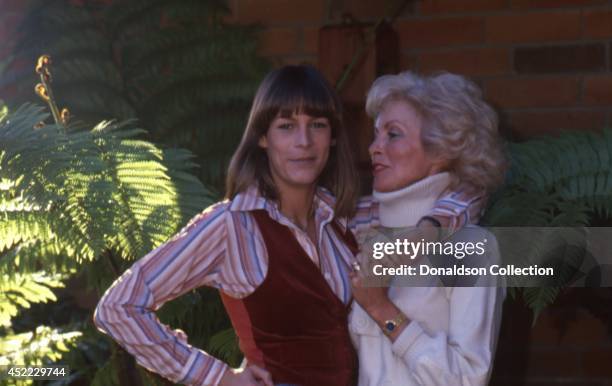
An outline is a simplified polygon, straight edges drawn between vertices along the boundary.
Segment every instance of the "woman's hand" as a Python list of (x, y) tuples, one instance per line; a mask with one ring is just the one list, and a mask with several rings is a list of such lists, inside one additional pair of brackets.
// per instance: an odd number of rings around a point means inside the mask
[[(353, 297), (370, 316), (376, 322), (379, 327), (385, 331), (385, 325), (388, 320), (396, 318), (402, 311), (388, 298), (388, 287), (364, 287), (363, 278), (357, 271), (349, 273), (352, 285)], [(393, 343), (411, 320), (406, 317), (403, 323), (396, 329), (392, 333), (385, 333)]]
[(224, 374), (218, 386), (274, 386), (271, 375), (264, 369), (255, 365), (249, 365), (244, 369), (231, 369)]
[(376, 313), (376, 310), (391, 303), (388, 297), (388, 287), (368, 287), (364, 286), (364, 278), (357, 272), (351, 272), (350, 275), (353, 297), (368, 313)]

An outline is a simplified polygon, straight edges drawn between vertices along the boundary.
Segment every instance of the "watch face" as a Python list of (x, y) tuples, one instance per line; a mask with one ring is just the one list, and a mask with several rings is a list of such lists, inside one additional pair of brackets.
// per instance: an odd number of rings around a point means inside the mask
[(390, 321), (388, 321), (387, 323), (386, 321), (385, 328), (388, 330), (386, 331), (392, 332), (395, 328), (396, 326), (394, 322)]

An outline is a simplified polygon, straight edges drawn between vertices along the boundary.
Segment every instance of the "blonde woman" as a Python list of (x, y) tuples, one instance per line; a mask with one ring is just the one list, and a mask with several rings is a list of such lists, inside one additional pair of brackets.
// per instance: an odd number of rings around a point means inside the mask
[[(491, 193), (501, 184), (506, 164), (498, 135), (496, 114), (484, 100), (478, 87), (464, 77), (446, 73), (433, 76), (421, 76), (408, 71), (397, 75), (383, 76), (374, 82), (367, 96), (367, 112), (374, 119), (375, 135), (369, 150), (372, 159), (374, 180), (373, 202), (377, 203), (381, 226), (406, 227), (414, 226), (431, 211), (442, 192), (462, 186)], [(428, 287), (395, 287), (387, 288), (364, 287), (363, 277), (352, 273), (354, 303), (350, 318), (350, 331), (359, 355), (359, 386), (424, 385), (486, 385), (490, 375), (501, 316), (501, 307), (505, 293), (503, 288), (493, 286), (471, 287), (446, 287), (432, 284)], [(470, 234), (479, 238), (490, 238), (485, 258), (496, 262), (498, 255), (494, 238), (484, 230), (472, 227)]]

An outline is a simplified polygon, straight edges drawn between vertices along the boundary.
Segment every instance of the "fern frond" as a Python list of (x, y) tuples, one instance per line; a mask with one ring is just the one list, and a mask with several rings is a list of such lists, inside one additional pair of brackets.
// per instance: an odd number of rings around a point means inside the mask
[[(31, 124), (45, 116), (32, 106), (26, 106), (11, 114), (6, 123), (0, 127), (0, 135), (24, 153), (9, 149), (3, 149), (2, 164), (9, 166), (0, 170), (11, 170), (6, 179), (13, 182), (12, 189), (44, 209), (31, 219), (11, 212), (4, 206), (5, 222), (0, 224), (11, 236), (3, 243), (3, 250), (20, 241), (38, 241), (35, 243), (21, 246), (17, 257), (29, 262), (34, 258), (23, 253), (40, 253), (42, 248), (54, 248), (54, 254), (62, 250), (77, 261), (92, 260), (108, 249), (116, 251), (125, 258), (135, 258), (143, 255), (166, 240), (179, 229), (182, 224), (210, 203), (212, 199), (201, 183), (188, 175), (193, 163), (185, 151), (164, 151), (150, 143), (133, 138), (142, 134), (143, 130), (132, 127), (133, 121), (120, 122), (103, 121), (90, 131), (82, 132), (61, 130), (52, 124), (36, 130)], [(38, 151), (26, 152), (25, 141), (32, 142)], [(171, 162), (172, 171), (165, 165), (165, 161)], [(48, 157), (49, 152), (56, 156)]]
[(217, 333), (211, 337), (209, 345), (209, 351), (217, 358), (229, 363), (239, 363), (242, 356), (242, 354), (238, 346), (238, 341), (235, 332), (232, 328), (228, 328)]
[(561, 198), (567, 201), (584, 203), (594, 210), (609, 217), (612, 213), (612, 145), (612, 130), (606, 129), (601, 134), (591, 133), (566, 133), (557, 138), (551, 138), (534, 140), (512, 146), (514, 184), (520, 185), (529, 191), (545, 194), (557, 192)]
[(65, 332), (59, 329), (55, 329), (47, 326), (39, 326), (33, 331), (24, 333), (7, 335), (0, 338), (0, 365), (18, 364), (22, 365), (41, 366), (47, 362), (55, 362), (61, 359), (65, 352), (76, 345), (77, 340), (82, 334), (78, 331)]
[[(23, 38), (17, 45), (15, 59), (33, 61), (41, 54), (48, 53), (54, 57), (54, 90), (60, 105), (69, 107), (73, 118), (91, 123), (110, 117), (121, 119), (135, 117), (150, 131), (153, 139), (170, 145), (189, 148), (196, 153), (200, 167), (199, 175), (205, 183), (221, 190), (227, 158), (240, 138), (252, 97), (258, 83), (270, 66), (257, 53), (256, 27), (224, 25), (220, 17), (229, 11), (225, 2), (215, 0), (199, 1), (191, 0), (161, 1), (139, 0), (114, 2), (105, 8), (94, 2), (82, 6), (58, 0), (48, 1), (33, 0), (33, 6), (27, 13), (21, 30)], [(15, 103), (22, 103), (33, 97), (32, 86), (36, 81), (34, 75), (10, 73), (5, 84), (19, 90)]]
[(44, 272), (39, 272), (30, 274), (18, 274), (11, 276), (4, 274), (0, 283), (0, 327), (10, 327), (12, 318), (19, 312), (19, 308), (29, 308), (32, 303), (44, 303), (50, 300), (55, 301), (56, 297), (50, 288), (60, 288), (64, 286), (62, 280), (66, 278), (66, 275), (50, 275)]
[(114, 363), (112, 359), (109, 359), (104, 365), (97, 370), (93, 377), (91, 381), (90, 386), (121, 386), (117, 375), (118, 371), (114, 367)]
[[(5, 117), (7, 116), (8, 112), (8, 108), (0, 98), (0, 124), (2, 124)], [(2, 69), (0, 67), (0, 74), (2, 73)]]

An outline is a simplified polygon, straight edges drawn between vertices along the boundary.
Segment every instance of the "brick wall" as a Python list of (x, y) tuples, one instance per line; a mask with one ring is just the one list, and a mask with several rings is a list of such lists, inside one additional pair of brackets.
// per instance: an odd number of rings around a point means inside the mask
[[(590, 130), (609, 126), (612, 120), (612, 0), (422, 0), (409, 3), (393, 24), (400, 38), (401, 68), (427, 72), (445, 70), (468, 75), (479, 83), (500, 114), (503, 132), (515, 139), (521, 139), (543, 133), (553, 133), (563, 129)], [(357, 21), (374, 22), (384, 14), (384, 5), (391, 1), (343, 0), (314, 0), (304, 1), (268, 0), (231, 0), (232, 22), (245, 23), (260, 23), (264, 28), (261, 34), (261, 52), (277, 64), (306, 62), (317, 64), (317, 32), (322, 25), (339, 22), (344, 13), (350, 13)]]

